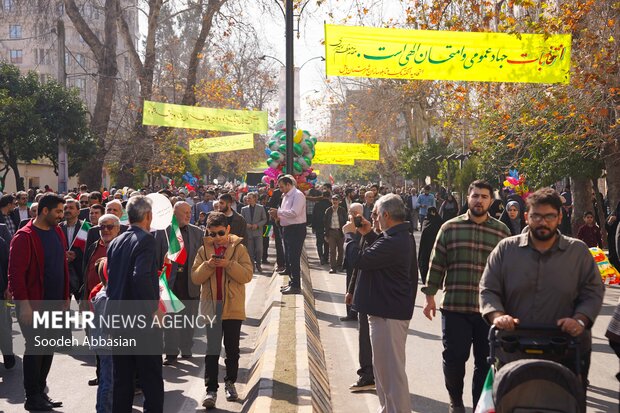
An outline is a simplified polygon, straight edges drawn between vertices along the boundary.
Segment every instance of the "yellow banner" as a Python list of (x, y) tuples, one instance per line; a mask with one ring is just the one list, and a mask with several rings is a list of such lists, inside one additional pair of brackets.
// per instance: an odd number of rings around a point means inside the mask
[(330, 158), (335, 156), (344, 158), (348, 158), (356, 160), (380, 160), (380, 144), (351, 143), (335, 142), (321, 142), (316, 142), (315, 149), (316, 153), (312, 163), (317, 163), (316, 159)]
[(381, 78), (468, 81), (548, 83), (569, 83), (570, 68), (571, 34), (556, 35), (522, 34), (520, 39), (515, 35), (498, 33), (413, 30), (325, 25), (326, 75)]
[(181, 128), (185, 128), (216, 131), (260, 133), (268, 132), (267, 112), (263, 111), (216, 109), (156, 102), (144, 101), (143, 124), (148, 125)]
[(235, 135), (220, 137), (200, 139), (193, 139), (189, 141), (189, 151), (190, 155), (197, 154), (221, 152), (234, 151), (254, 148), (254, 143), (253, 134), (242, 134), (238, 135)]
[(319, 155), (317, 152), (312, 160), (313, 165), (321, 164), (326, 165), (330, 164), (337, 165), (354, 165), (356, 159), (345, 156), (338, 154), (327, 154)]

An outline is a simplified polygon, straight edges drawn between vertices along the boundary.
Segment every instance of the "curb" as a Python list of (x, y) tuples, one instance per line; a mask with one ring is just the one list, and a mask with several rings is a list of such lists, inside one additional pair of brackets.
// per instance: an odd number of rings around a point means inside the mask
[(241, 411), (251, 413), (270, 412), (273, 393), (273, 380), (276, 363), (277, 347), (279, 331), (281, 304), (281, 295), (280, 290), (281, 278), (275, 271), (271, 277), (267, 290), (265, 307), (262, 313), (262, 319), (257, 336), (253, 357), (248, 378), (246, 394), (244, 398), (246, 402)]
[(299, 412), (332, 413), (332, 408), (330, 387), (323, 345), (320, 338), (320, 332), (316, 309), (312, 282), (307, 255), (305, 250), (302, 255), (302, 274), (303, 296), (298, 296), (297, 301), (296, 325), (297, 335), (297, 371)]

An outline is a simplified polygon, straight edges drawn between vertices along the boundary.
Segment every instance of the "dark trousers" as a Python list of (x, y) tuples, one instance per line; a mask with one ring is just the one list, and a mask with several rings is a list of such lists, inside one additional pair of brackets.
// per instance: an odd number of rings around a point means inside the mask
[(324, 240), (325, 234), (325, 230), (323, 227), (315, 228), (316, 236), (316, 243), (317, 253), (322, 264), (323, 263), (328, 261), (329, 253), (329, 244)]
[(368, 317), (366, 314), (358, 313), (358, 319), (359, 329), (358, 333), (359, 353), (359, 361), (360, 367), (357, 371), (358, 377), (365, 379), (374, 380), (374, 376), (372, 364), (372, 347), (370, 339)]
[[(218, 378), (220, 351), (216, 351), (218, 347), (221, 351), (222, 336), (226, 355), (225, 361), (226, 373), (224, 381), (236, 382), (238, 373), (240, 352), (239, 345), (242, 320), (222, 320), (221, 323), (216, 321), (211, 329), (221, 329), (221, 331), (207, 331), (207, 340), (212, 342), (208, 344), (207, 354), (205, 357), (205, 385), (208, 391), (217, 391), (218, 387)], [(219, 343), (213, 343), (212, 340), (218, 340), (219, 335)]]
[(137, 371), (139, 380), (144, 396), (144, 413), (163, 413), (164, 397), (164, 388), (162, 376), (162, 361), (160, 355), (113, 355), (113, 407), (112, 411), (115, 413), (128, 413), (132, 412), (132, 408), (134, 396), (134, 378)]
[(301, 271), (300, 260), (306, 234), (306, 224), (294, 224), (282, 227), (286, 262), (286, 270), (290, 275), (290, 286), (301, 288)]
[(327, 229), (327, 236), (329, 247), (329, 262), (331, 270), (338, 270), (342, 267), (344, 251), (344, 235), (341, 230), (335, 229)]
[[(6, 301), (0, 298), (0, 352), (4, 355), (13, 355), (12, 328), (12, 323), (13, 321), (11, 316), (10, 309), (6, 305)], [(1, 291), (0, 294), (4, 294)]]
[[(41, 348), (36, 346), (35, 336), (42, 334), (39, 332), (35, 332), (32, 325), (27, 325), (20, 322), (19, 325), (25, 341), (25, 350), (23, 360), (23, 381), (25, 392), (27, 398), (43, 393), (46, 386), (46, 380), (52, 364), (53, 358), (53, 352)], [(44, 338), (52, 338), (53, 334), (46, 334)]]
[(442, 310), (443, 358), (443, 368), (446, 386), (452, 403), (458, 406), (463, 404), (463, 387), (465, 372), (465, 364), (469, 357), (472, 344), (474, 356), (474, 367), (472, 387), (473, 406), (477, 405), (489, 367), (487, 360), (489, 353), (488, 335), (489, 331), (489, 326), (483, 319), (479, 313), (461, 313)]
[[(164, 353), (168, 356), (177, 356), (180, 350), (182, 355), (189, 355), (192, 351), (194, 331), (190, 322), (187, 322), (188, 325), (184, 328), (168, 328), (164, 329)], [(190, 320), (197, 315), (199, 304), (199, 299), (188, 299), (186, 300), (181, 300), (186, 307), (176, 315), (179, 317), (186, 317)]]
[(270, 238), (268, 237), (263, 237), (263, 247), (262, 262), (265, 263), (267, 262), (268, 258), (268, 251)]
[[(347, 268), (346, 271), (346, 278), (345, 293), (348, 291), (349, 285), (351, 281), (353, 269)], [(351, 308), (353, 307), (349, 305), (346, 305), (346, 315), (349, 317), (355, 317), (357, 316), (357, 312)]]
[(276, 252), (276, 265), (279, 267), (286, 267), (285, 253), (283, 245), (283, 228), (278, 225), (274, 225), (273, 230), (274, 228), (275, 239), (274, 237), (275, 242)]

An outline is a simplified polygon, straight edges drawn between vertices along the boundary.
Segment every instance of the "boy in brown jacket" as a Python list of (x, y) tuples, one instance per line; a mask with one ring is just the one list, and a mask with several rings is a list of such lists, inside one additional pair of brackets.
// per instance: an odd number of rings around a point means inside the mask
[(213, 212), (208, 215), (206, 237), (198, 252), (192, 268), (192, 282), (201, 286), (200, 305), (202, 313), (211, 324), (207, 324), (207, 353), (205, 357), (205, 375), (206, 395), (202, 404), (207, 409), (214, 409), (217, 399), (219, 358), (223, 337), (226, 356), (225, 363), (226, 367), (225, 386), (226, 397), (228, 401), (236, 400), (238, 396), (235, 386), (238, 370), (240, 332), (242, 322), (245, 318), (245, 284), (252, 280), (253, 265), (246, 248), (242, 243), (242, 238), (232, 234), (225, 215), (220, 212)]

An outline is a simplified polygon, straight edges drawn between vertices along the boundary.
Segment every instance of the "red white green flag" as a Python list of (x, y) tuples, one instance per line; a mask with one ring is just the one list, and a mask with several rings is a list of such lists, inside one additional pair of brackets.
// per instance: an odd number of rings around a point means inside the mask
[(476, 407), (475, 413), (495, 413), (495, 407), (493, 397), (493, 392), (494, 372), (491, 366), (487, 375), (480, 398)]
[(169, 237), (168, 242), (169, 240), (168, 258), (172, 261), (176, 262), (180, 265), (184, 265), (187, 259), (187, 253), (180, 230), (176, 216), (173, 215)]
[(91, 227), (90, 223), (84, 220), (78, 232), (74, 238), (70, 247), (68, 248), (70, 249), (74, 246), (78, 247), (84, 251), (85, 249), (87, 237), (88, 232)]
[(181, 311), (185, 308), (184, 304), (179, 300), (170, 288), (167, 282), (166, 271), (166, 266), (163, 266), (159, 280), (160, 297), (159, 308), (165, 313), (177, 313)]

